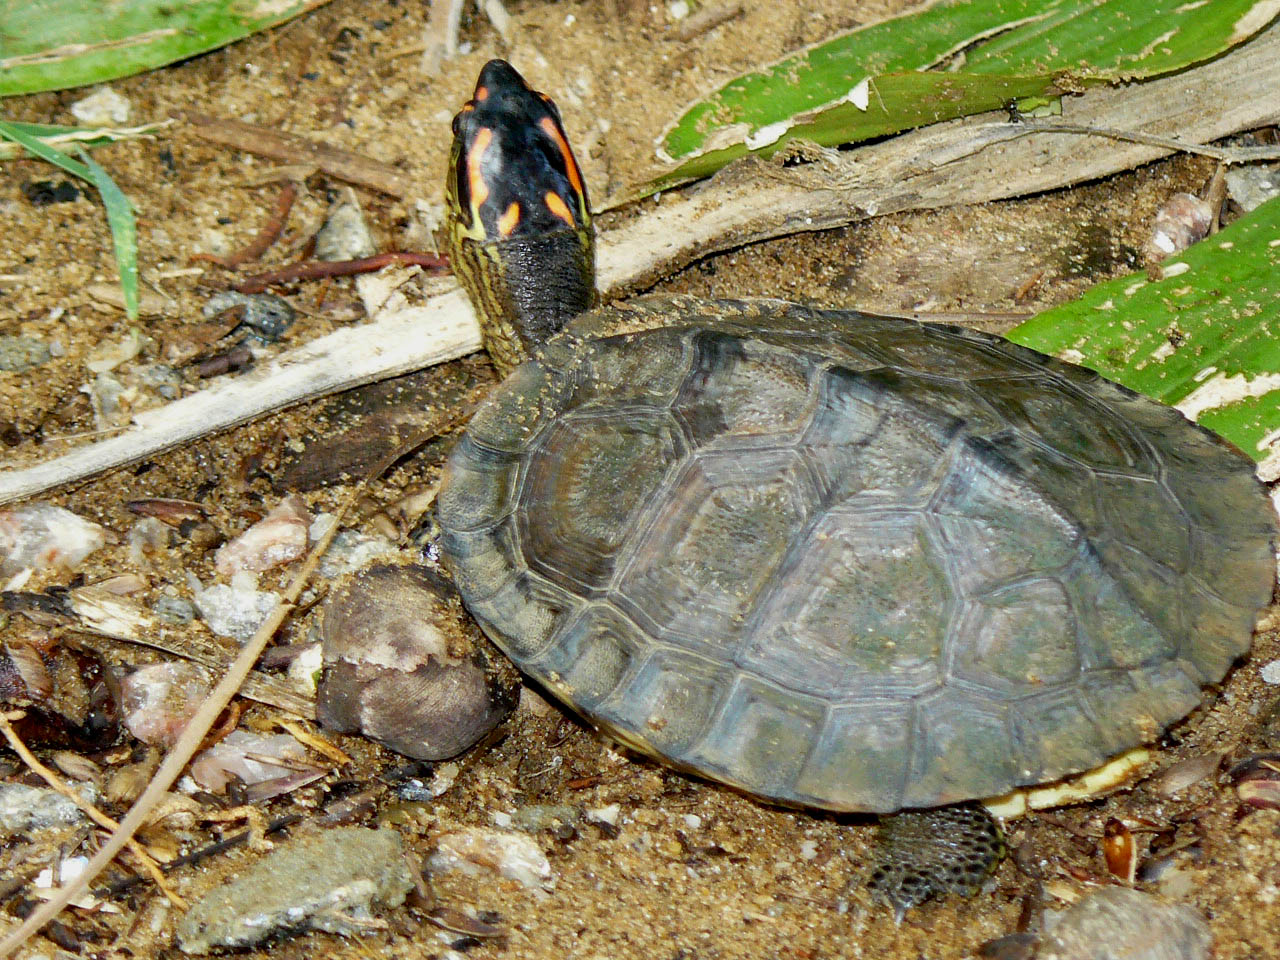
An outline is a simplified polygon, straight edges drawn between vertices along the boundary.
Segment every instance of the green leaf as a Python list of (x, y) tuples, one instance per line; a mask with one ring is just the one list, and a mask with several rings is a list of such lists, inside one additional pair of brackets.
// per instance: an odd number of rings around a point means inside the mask
[(60, 89), (125, 77), (212, 50), (283, 22), (329, 1), (319, 0), (112, 0), (0, 0), (0, 96)]
[(909, 72), (883, 75), (867, 81), (867, 96), (870, 103), (887, 105), (882, 109), (863, 109), (847, 101), (810, 114), (796, 115), (769, 143), (759, 143), (760, 137), (770, 137), (770, 130), (756, 131), (756, 140), (740, 141), (696, 155), (648, 184), (652, 190), (660, 190), (691, 179), (709, 175), (746, 154), (769, 157), (789, 141), (798, 139), (828, 147), (881, 136), (924, 125), (997, 108), (1024, 98), (1056, 96), (1060, 91), (1053, 77), (971, 76), (962, 74)]
[(1275, 464), (1270, 474), (1280, 470), (1280, 201), (1278, 197), (1163, 265), (1164, 279), (1153, 281), (1140, 273), (1099, 284), (1078, 300), (1043, 312), (1007, 334), (1011, 340), (1092, 368), (1108, 378), (1173, 406), (1235, 444), (1256, 460)]
[[(730, 160), (749, 152), (767, 157), (793, 138), (831, 145), (895, 133), (925, 123), (999, 108), (1015, 98), (1051, 96), (1090, 85), (1156, 76), (1214, 57), (1251, 36), (1280, 14), (1280, 0), (946, 0), (923, 11), (851, 31), (764, 68), (737, 77), (715, 93), (693, 104), (663, 135), (661, 154), (685, 162), (651, 184), (660, 187), (714, 171)], [(923, 110), (915, 98), (921, 97), (944, 109)]]
[(95, 162), (79, 147), (83, 163), (76, 160), (23, 129), (22, 125), (0, 120), (0, 137), (16, 142), (32, 154), (95, 186), (102, 197), (112, 233), (115, 255), (128, 317), (132, 320), (138, 317), (138, 291), (136, 227), (132, 204), (102, 167)]
[[(9, 121), (10, 128), (16, 129), (55, 147), (60, 145), (76, 143), (88, 147), (95, 147), (114, 142), (143, 138), (168, 125), (172, 121), (163, 121), (125, 128), (103, 127), (77, 127)], [(0, 143), (0, 160), (15, 159), (24, 155), (25, 149), (17, 143)]]
[(77, 147), (82, 161), (89, 170), (91, 181), (97, 188), (104, 202), (113, 240), (113, 244), (122, 291), (126, 315), (131, 320), (137, 320), (139, 302), (137, 256), (137, 240), (135, 212), (131, 203), (105, 170), (92, 159), (82, 147)]

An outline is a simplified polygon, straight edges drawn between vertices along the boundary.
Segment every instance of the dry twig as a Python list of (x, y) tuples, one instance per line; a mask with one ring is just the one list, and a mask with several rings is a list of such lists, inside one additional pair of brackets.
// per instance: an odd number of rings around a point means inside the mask
[(290, 211), (296, 199), (297, 187), (293, 182), (286, 182), (277, 199), (274, 211), (252, 242), (240, 250), (225, 257), (201, 252), (192, 255), (191, 260), (210, 262), (228, 269), (232, 269), (260, 258), (275, 242), (283, 230)]
[[(11, 724), (9, 717), (0, 712), (0, 731), (18, 756), (30, 769), (46, 781), (51, 788), (70, 800), (98, 825), (108, 830), (118, 831), (119, 824), (75, 792), (51, 769), (42, 764), (30, 751), (18, 736)], [(167, 883), (159, 865), (136, 840), (129, 838), (127, 842), (130, 850), (151, 876), (153, 881), (173, 905), (185, 910), (187, 904)]]
[(345, 261), (306, 261), (294, 264), (266, 273), (249, 277), (234, 287), (239, 292), (249, 294), (262, 293), (271, 286), (301, 280), (353, 275), (378, 271), (393, 264), (418, 266), (433, 272), (441, 272), (448, 267), (448, 259), (437, 254), (406, 252), (389, 252), (361, 259)]
[(318, 144), (299, 136), (284, 134), (266, 127), (218, 118), (192, 111), (184, 111), (176, 115), (190, 123), (192, 132), (200, 138), (285, 162), (313, 164), (323, 172), (345, 182), (361, 185), (401, 199), (411, 193), (410, 181), (388, 165), (356, 153), (327, 145)]

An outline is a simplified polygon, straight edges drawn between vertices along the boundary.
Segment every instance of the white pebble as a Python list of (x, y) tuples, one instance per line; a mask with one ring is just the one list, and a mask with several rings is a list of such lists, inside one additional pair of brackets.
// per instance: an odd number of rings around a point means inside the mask
[(429, 859), (429, 868), (437, 873), (457, 869), (472, 873), (491, 871), (535, 890), (549, 889), (552, 884), (552, 868), (544, 853), (535, 841), (525, 834), (490, 828), (473, 827), (442, 835), (438, 838), (436, 851)]
[(74, 570), (87, 556), (105, 545), (105, 529), (99, 525), (86, 520), (63, 508), (43, 503), (35, 503), (9, 510), (0, 511), (0, 576), (10, 576), (29, 568), (39, 571), (56, 567)]
[(278, 599), (277, 594), (231, 585), (215, 584), (196, 593), (193, 597), (194, 604), (208, 627), (216, 634), (244, 641), (250, 639), (273, 609)]
[(216, 553), (215, 568), (219, 575), (229, 577), (241, 571), (261, 571), (289, 563), (306, 552), (308, 540), (308, 529), (312, 522), (305, 503), (297, 494), (290, 494), (282, 499), (263, 519), (254, 524), (233, 540), (223, 545)]
[(129, 101), (109, 87), (103, 87), (94, 93), (72, 104), (70, 108), (72, 114), (82, 123), (101, 126), (128, 123), (132, 106)]
[(589, 820), (614, 826), (618, 824), (621, 810), (621, 806), (617, 803), (613, 803), (605, 806), (588, 809), (585, 814)]
[[(62, 885), (74, 880), (83, 873), (89, 862), (88, 858), (83, 856), (65, 858), (59, 865), (57, 884)], [(42, 889), (50, 889), (54, 886), (53, 867), (47, 867), (38, 874), (34, 882), (36, 887)]]

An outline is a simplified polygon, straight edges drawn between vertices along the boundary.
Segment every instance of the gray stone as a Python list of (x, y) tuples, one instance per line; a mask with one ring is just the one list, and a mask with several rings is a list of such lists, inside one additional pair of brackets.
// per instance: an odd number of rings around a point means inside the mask
[(182, 918), (176, 933), (183, 952), (200, 955), (218, 947), (239, 948), (251, 946), (273, 935), (315, 929), (351, 936), (377, 928), (369, 920), (373, 906), (398, 907), (413, 885), (400, 836), (394, 830), (345, 827), (290, 840), (228, 881), (213, 888)]
[(46, 362), (51, 358), (50, 348), (43, 342), (32, 337), (6, 335), (0, 337), (0, 371), (15, 372), (22, 372)]
[(1035, 960), (1208, 960), (1212, 938), (1206, 922), (1196, 909), (1124, 887), (1107, 887), (1090, 894), (1061, 914), (1046, 936)]
[(1250, 212), (1280, 193), (1280, 165), (1263, 166), (1259, 165), (1248, 165), (1229, 169), (1226, 175), (1227, 188), (1230, 195), (1246, 212)]
[[(0, 783), (0, 834), (11, 834), (74, 824), (86, 818), (72, 801), (52, 789), (13, 783)], [(88, 784), (78, 784), (81, 796), (93, 803), (97, 798), (95, 789)]]

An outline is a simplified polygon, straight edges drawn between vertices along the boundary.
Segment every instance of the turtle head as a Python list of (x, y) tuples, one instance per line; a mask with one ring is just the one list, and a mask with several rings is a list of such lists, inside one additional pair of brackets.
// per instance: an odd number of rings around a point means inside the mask
[(455, 271), (477, 310), (487, 350), (500, 372), (506, 373), (594, 300), (594, 236), (585, 185), (553, 101), (530, 87), (506, 61), (492, 60), (481, 70), (473, 96), (453, 119), (453, 145), (446, 186), (446, 241)]

